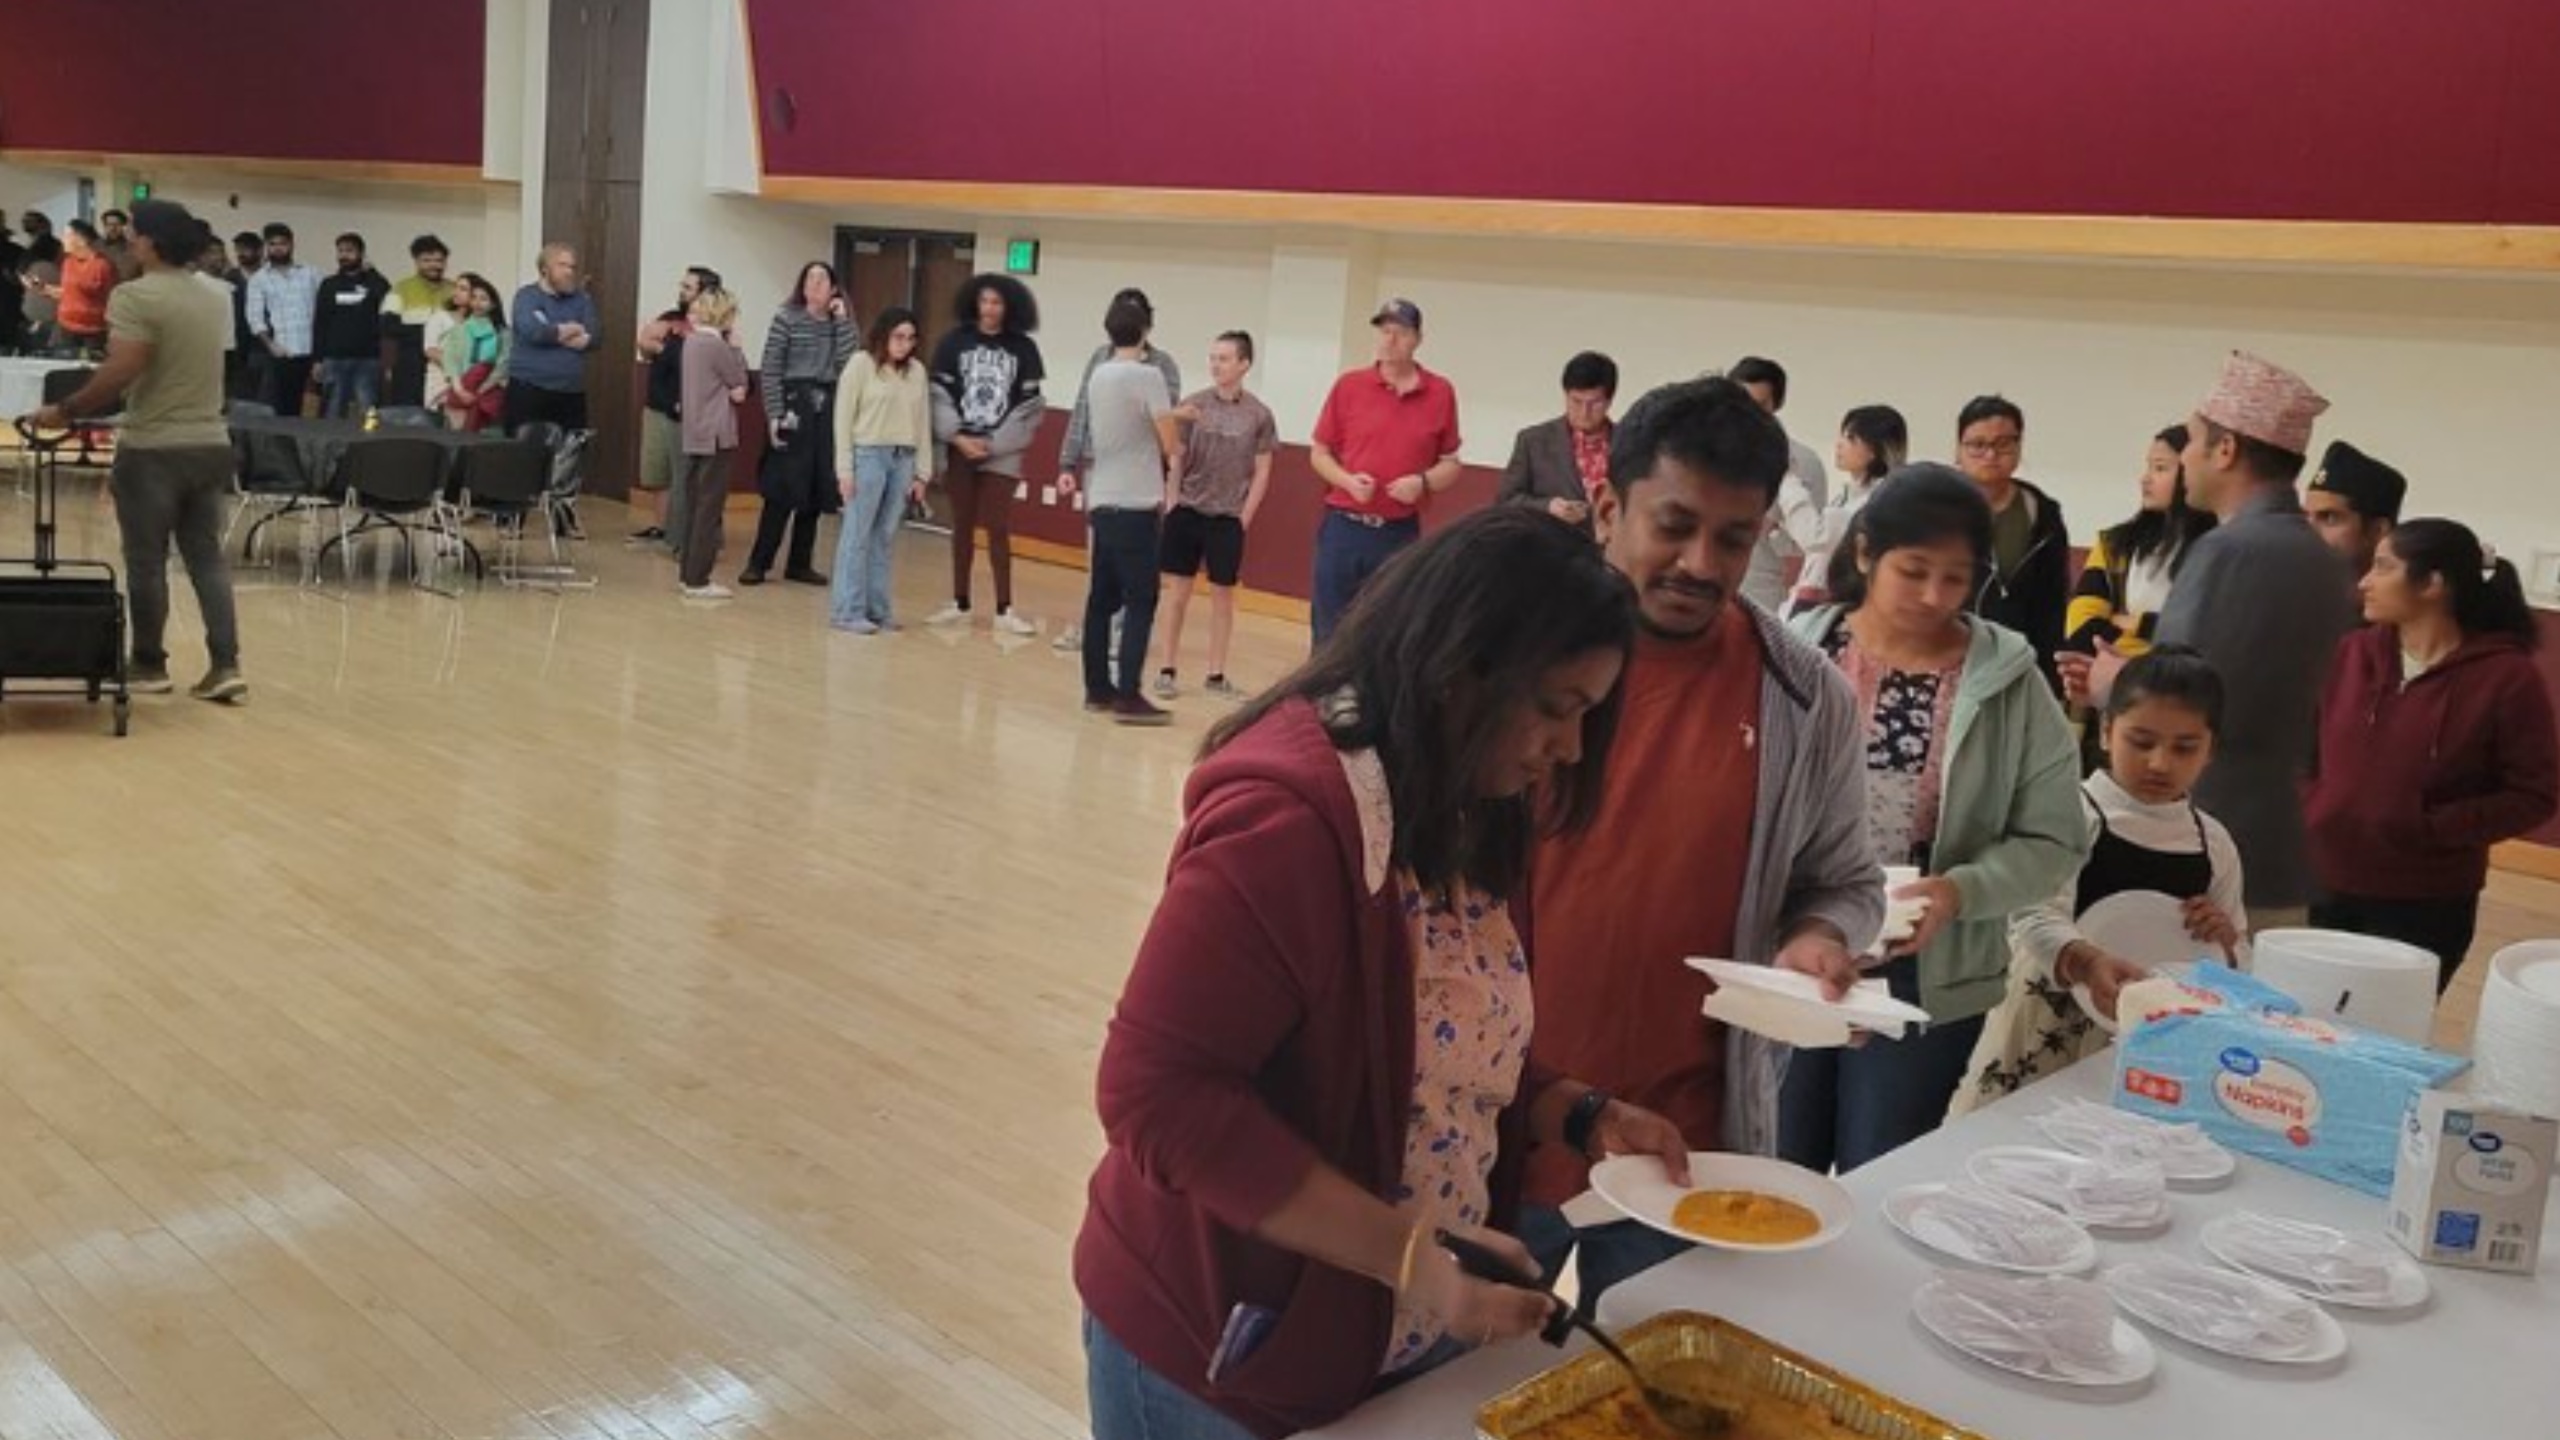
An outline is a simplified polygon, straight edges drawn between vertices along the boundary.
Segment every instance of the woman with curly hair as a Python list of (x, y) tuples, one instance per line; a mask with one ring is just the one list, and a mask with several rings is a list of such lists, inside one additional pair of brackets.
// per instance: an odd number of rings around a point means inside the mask
[(972, 276), (955, 298), (955, 328), (937, 346), (931, 366), (934, 441), (949, 448), (941, 472), (952, 508), (953, 602), (927, 621), (940, 625), (969, 623), (976, 527), (985, 525), (996, 600), (994, 627), (1001, 633), (1027, 637), (1037, 629), (1012, 608), (1010, 511), (1015, 487), (1022, 481), (1022, 460), (1042, 421), (1044, 364), (1032, 333), (1038, 326), (1037, 304), (1022, 282), (998, 273)]

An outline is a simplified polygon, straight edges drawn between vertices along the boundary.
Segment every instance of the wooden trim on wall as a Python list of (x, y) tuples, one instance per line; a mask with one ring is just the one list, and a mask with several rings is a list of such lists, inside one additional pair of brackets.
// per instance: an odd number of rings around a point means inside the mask
[(477, 165), (181, 154), (125, 154), (0, 148), (0, 162), (36, 167), (83, 171), (147, 168), (166, 174), (211, 171), (352, 183), (404, 183), (474, 188), (515, 183), (488, 179)]
[(2512, 841), (2493, 847), (2491, 859), (2492, 868), (2548, 880), (2560, 881), (2560, 848), (2526, 841)]
[(2476, 271), (2560, 271), (2560, 226), (2260, 221), (1715, 207), (1071, 185), (889, 180), (765, 175), (761, 192), (787, 201), (986, 213), (1289, 225), (1335, 225), (1366, 229), (1508, 236), (2021, 257), (2328, 265)]

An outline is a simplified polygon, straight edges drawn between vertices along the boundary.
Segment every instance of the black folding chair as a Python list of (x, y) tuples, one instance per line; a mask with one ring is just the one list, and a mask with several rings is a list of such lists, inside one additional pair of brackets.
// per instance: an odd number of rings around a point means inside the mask
[(376, 410), (375, 415), (381, 427), (388, 429), (397, 428), (416, 428), (435, 429), (442, 428), (442, 418), (435, 412), (423, 406), (383, 406)]
[[(426, 527), (444, 549), (460, 554), (459, 536), (444, 529), (443, 496), (447, 449), (433, 440), (376, 433), (348, 444), (336, 478), (347, 494), (340, 511), (340, 534), (321, 547), (323, 561), (330, 546), (341, 546), (342, 574), (352, 581), (352, 552), (355, 539), (373, 531), (390, 530), (398, 532), (413, 584), (422, 584), (415, 548), (412, 517), (426, 516)], [(359, 512), (355, 524), (349, 525), (348, 511)]]
[(499, 550), (494, 572), (505, 585), (550, 585), (561, 580), (556, 536), (553, 566), (529, 569), (522, 563), (523, 536), (528, 520), (544, 511), (552, 473), (552, 452), (537, 441), (519, 438), (469, 447), (463, 453), (458, 486), (462, 510), (489, 513), (498, 526)]

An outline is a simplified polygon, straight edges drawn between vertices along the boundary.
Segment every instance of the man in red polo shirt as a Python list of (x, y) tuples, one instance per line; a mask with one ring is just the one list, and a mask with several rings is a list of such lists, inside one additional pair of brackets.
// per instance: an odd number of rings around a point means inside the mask
[(1377, 362), (1339, 377), (1329, 394), (1313, 433), (1312, 466), (1328, 487), (1325, 512), (1316, 541), (1311, 618), (1314, 643), (1321, 647), (1371, 575), (1419, 536), (1419, 515), (1429, 496), (1448, 489), (1460, 475), (1456, 393), (1446, 379), (1421, 367), (1414, 358), (1421, 341), (1422, 313), (1409, 299), (1390, 299), (1373, 315)]

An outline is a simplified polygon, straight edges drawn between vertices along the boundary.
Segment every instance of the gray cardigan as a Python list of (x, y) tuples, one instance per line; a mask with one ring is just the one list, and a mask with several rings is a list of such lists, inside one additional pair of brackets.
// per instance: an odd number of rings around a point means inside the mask
[[(1773, 960), (1782, 934), (1804, 919), (1826, 920), (1843, 934), (1853, 954), (1871, 947), (1883, 921), (1882, 873), (1872, 853), (1866, 807), (1863, 726), (1849, 683), (1819, 651), (1761, 608), (1736, 598), (1752, 621), (1763, 655), (1755, 814), (1736, 928), (1738, 959), (1765, 964)], [(1727, 1149), (1770, 1156), (1776, 1152), (1778, 1093), (1792, 1049), (1737, 1029), (1728, 1042), (1723, 1132)]]
[(2312, 530), (2290, 485), (2261, 487), (2232, 518), (2194, 543), (2158, 622), (2155, 643), (2191, 645), (2213, 664), (2225, 686), (2224, 716), (2212, 761), (2194, 790), (2195, 804), (2227, 826), (2243, 855), (2248, 904), (2256, 908), (2289, 908), (2307, 904), (2311, 889), (2300, 789), (2315, 741), (2317, 707), (2338, 641), (2358, 622), (2350, 569)]

